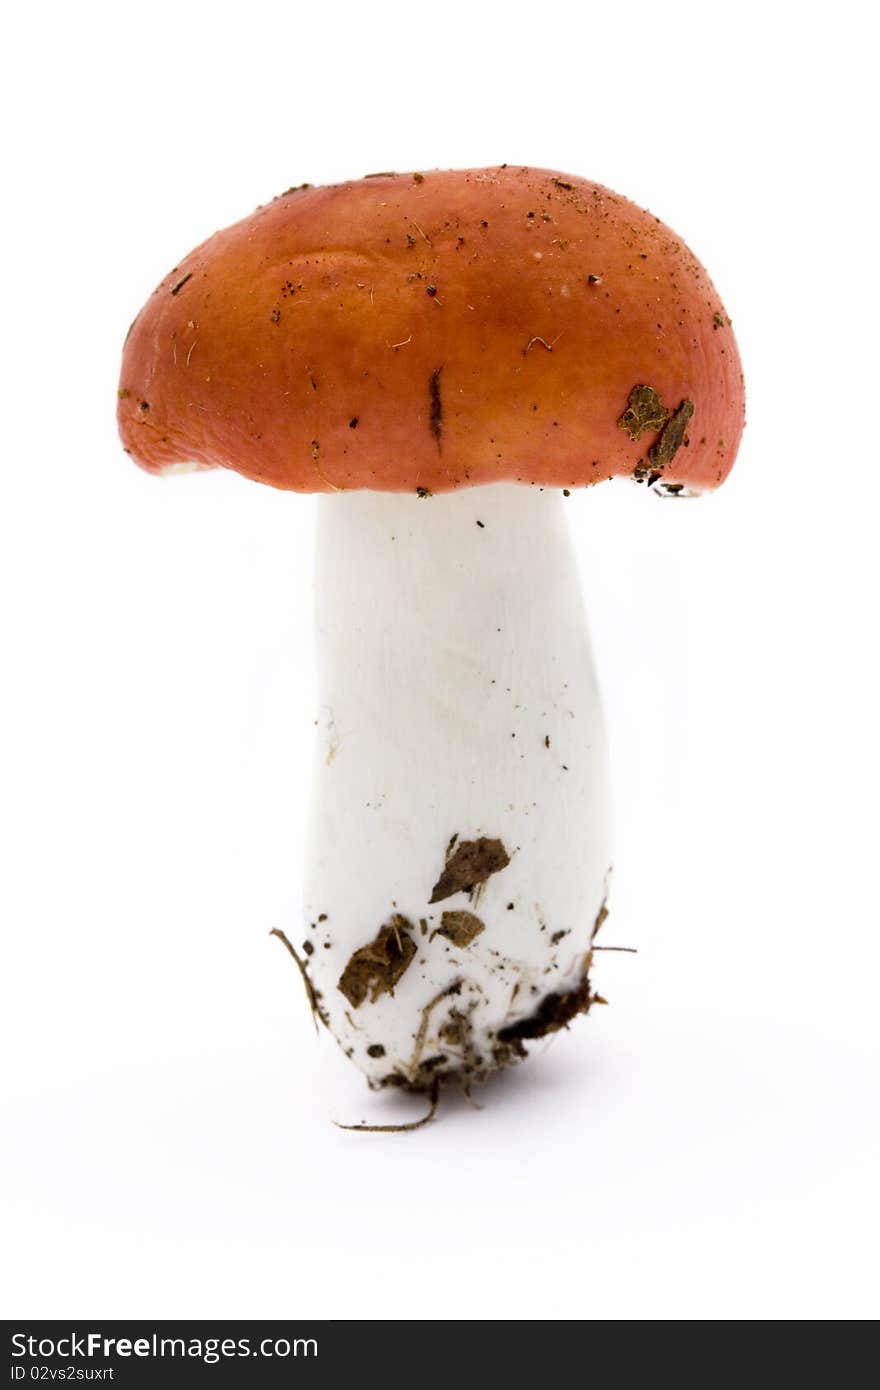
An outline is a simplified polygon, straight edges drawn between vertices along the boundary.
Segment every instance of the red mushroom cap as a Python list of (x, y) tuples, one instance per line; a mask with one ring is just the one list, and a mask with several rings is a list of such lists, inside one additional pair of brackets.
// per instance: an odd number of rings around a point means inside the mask
[(440, 492), (502, 480), (571, 488), (622, 474), (677, 490), (719, 486), (733, 465), (744, 422), (744, 381), (730, 321), (706, 272), (682, 241), (655, 217), (606, 189), (573, 176), (504, 166), (494, 169), (377, 176), (335, 186), (292, 189), (192, 251), (156, 289), (130, 330), (123, 354), (118, 416), (123, 444), (139, 465), (156, 474), (179, 464), (226, 467), (280, 488), (309, 492), (354, 489)]

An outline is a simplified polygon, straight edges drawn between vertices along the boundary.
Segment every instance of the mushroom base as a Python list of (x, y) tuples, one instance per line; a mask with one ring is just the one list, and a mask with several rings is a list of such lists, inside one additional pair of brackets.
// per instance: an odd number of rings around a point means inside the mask
[(303, 958), (320, 1016), (372, 1085), (432, 1090), (439, 1081), (470, 1084), (525, 1055), (525, 1041), (556, 1031), (590, 1006), (591, 941), (606, 898), (610, 857), (610, 821), (605, 737), (580, 588), (559, 493), (509, 484), (496, 484), (437, 497), (359, 492), (320, 499), (317, 553), (317, 639), (321, 703), (306, 881)]

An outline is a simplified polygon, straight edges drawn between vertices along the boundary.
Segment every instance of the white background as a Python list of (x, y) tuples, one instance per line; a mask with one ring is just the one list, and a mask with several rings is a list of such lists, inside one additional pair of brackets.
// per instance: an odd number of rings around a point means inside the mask
[[(3, 78), (2, 501), (2, 713), (3, 1315), (16, 1316), (711, 1318), (858, 1318), (876, 1315), (878, 978), (877, 829), (877, 238), (867, 36), (855, 4), (400, 5), (166, 4), (29, 6), (7, 22)], [(721, 493), (698, 503), (661, 501), (621, 482), (570, 499), (608, 711), (617, 801), (616, 883), (605, 939), (640, 951), (601, 959), (598, 983), (610, 1001), (482, 1093), (479, 1112), (452, 1098), (433, 1127), (404, 1137), (342, 1134), (329, 1121), (413, 1116), (404, 1097), (372, 1097), (326, 1036), (315, 1039), (294, 970), (269, 927), (296, 929), (312, 728), (310, 555), (313, 503), (218, 474), (158, 482), (130, 466), (114, 434), (116, 375), (124, 330), (157, 280), (196, 242), (293, 183), (505, 161), (555, 167), (606, 182), (674, 225), (708, 266), (733, 319), (746, 367), (749, 421), (738, 465)]]

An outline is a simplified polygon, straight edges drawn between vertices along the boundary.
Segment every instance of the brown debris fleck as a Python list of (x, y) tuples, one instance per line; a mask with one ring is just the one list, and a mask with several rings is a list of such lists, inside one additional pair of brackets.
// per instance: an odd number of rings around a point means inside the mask
[(604, 900), (599, 909), (591, 934), (591, 941), (593, 941), (609, 915), (609, 911)]
[(382, 926), (374, 940), (354, 952), (340, 978), (337, 986), (354, 1008), (358, 1008), (369, 996), (373, 1003), (384, 993), (393, 994), (394, 987), (414, 958), (417, 947), (410, 934), (413, 928), (409, 920), (400, 914), (395, 914), (389, 923)]
[(647, 431), (660, 429), (665, 423), (669, 414), (667, 408), (663, 405), (658, 393), (650, 385), (638, 384), (630, 392), (627, 408), (616, 423), (634, 440), (638, 440)]
[(543, 998), (536, 1011), (528, 1017), (499, 1030), (497, 1037), (500, 1042), (509, 1043), (542, 1037), (566, 1027), (579, 1014), (586, 1013), (594, 1002), (606, 1002), (591, 992), (588, 970), (590, 958), (588, 953), (581, 983), (572, 991), (549, 994)]
[(466, 1020), (461, 1014), (454, 1012), (447, 1022), (442, 1025), (438, 1031), (438, 1038), (454, 1046), (459, 1046), (463, 1044), (466, 1030)]
[(456, 947), (463, 948), (468, 946), (480, 934), (485, 930), (485, 924), (477, 915), (465, 910), (458, 911), (444, 911), (442, 915), (441, 924), (432, 935), (440, 935), (451, 941)]
[(437, 444), (439, 450), (441, 446), (442, 436), (443, 411), (440, 382), (442, 366), (433, 372), (429, 380), (429, 429)]
[(683, 441), (686, 429), (694, 413), (694, 403), (686, 398), (677, 410), (669, 419), (662, 431), (658, 440), (648, 451), (648, 457), (656, 469), (663, 469), (672, 459)]
[(448, 898), (459, 892), (471, 892), (485, 881), (490, 875), (503, 869), (509, 864), (510, 858), (501, 840), (481, 837), (476, 840), (459, 842), (456, 849), (447, 857), (446, 866), (434, 886), (429, 902), (433, 904)]

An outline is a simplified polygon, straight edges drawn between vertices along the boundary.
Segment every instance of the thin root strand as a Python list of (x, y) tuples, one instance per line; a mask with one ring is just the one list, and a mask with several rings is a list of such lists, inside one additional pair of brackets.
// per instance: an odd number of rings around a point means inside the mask
[(278, 928), (272, 928), (269, 934), (276, 937), (282, 942), (297, 965), (304, 984), (316, 1032), (319, 1032), (317, 1024), (318, 1018), (329, 1030), (329, 1022), (307, 970), (306, 964), (297, 952), (284, 932)]
[(334, 1120), (333, 1124), (338, 1128), (352, 1132), (377, 1133), (401, 1133), (414, 1131), (429, 1124), (434, 1118), (437, 1112), (439, 1097), (439, 1079), (434, 1080), (430, 1094), (430, 1104), (427, 1114), (415, 1121), (398, 1124), (377, 1125), (364, 1123), (354, 1124), (343, 1124)]

